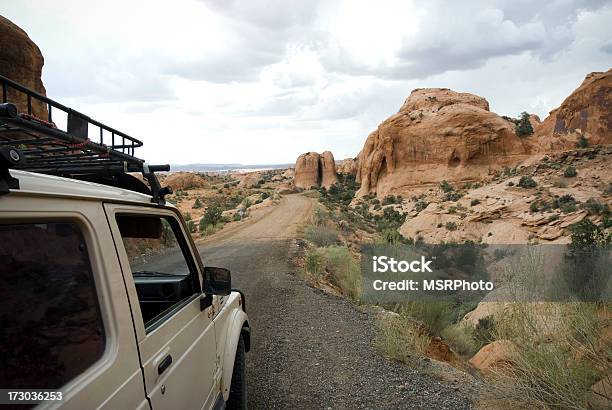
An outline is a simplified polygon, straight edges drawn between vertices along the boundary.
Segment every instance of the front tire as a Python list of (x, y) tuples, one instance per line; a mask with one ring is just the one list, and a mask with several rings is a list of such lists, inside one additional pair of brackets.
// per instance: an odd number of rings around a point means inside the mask
[(244, 340), (242, 335), (240, 335), (237, 348), (233, 370), (229, 396), (226, 406), (227, 409), (234, 409), (247, 410), (247, 397), (246, 374), (246, 357)]

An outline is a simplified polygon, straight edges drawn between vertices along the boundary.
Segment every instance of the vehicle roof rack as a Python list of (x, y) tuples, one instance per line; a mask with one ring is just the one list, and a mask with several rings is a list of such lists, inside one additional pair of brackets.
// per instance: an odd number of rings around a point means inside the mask
[[(135, 149), (144, 145), (141, 141), (61, 104), (5, 77), (0, 75), (0, 81), (2, 88), (2, 102), (0, 106), (0, 195), (19, 188), (19, 182), (9, 174), (9, 169), (23, 170), (101, 183), (145, 193), (152, 196), (152, 203), (165, 204), (165, 195), (172, 193), (169, 187), (161, 187), (155, 172), (170, 171), (170, 165), (150, 165), (135, 156)], [(60, 128), (52, 121), (59, 111), (66, 120), (66, 127)], [(17, 105), (10, 100), (24, 102), (27, 107), (27, 113), (18, 112)], [(149, 187), (137, 178), (127, 173), (138, 172), (148, 181)], [(40, 116), (42, 111), (44, 118), (34, 116), (34, 110)], [(96, 136), (88, 137), (91, 130)], [(43, 107), (36, 110), (32, 107)]]

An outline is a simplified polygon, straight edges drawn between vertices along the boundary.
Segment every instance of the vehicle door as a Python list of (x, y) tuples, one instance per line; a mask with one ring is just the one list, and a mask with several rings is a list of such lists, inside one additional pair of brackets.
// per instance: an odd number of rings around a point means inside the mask
[(144, 375), (146, 392), (154, 409), (184, 409), (211, 408), (219, 396), (219, 382), (220, 372), (213, 323), (214, 306), (201, 307), (201, 268), (185, 227), (172, 209), (166, 208), (105, 204), (105, 209), (118, 254), (132, 311)]

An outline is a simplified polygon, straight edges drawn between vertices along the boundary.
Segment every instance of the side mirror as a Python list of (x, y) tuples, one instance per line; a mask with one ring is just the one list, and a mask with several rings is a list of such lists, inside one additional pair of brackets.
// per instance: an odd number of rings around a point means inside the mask
[(204, 267), (204, 281), (203, 286), (204, 293), (208, 294), (225, 296), (231, 294), (231, 275), (228, 269), (217, 267)]

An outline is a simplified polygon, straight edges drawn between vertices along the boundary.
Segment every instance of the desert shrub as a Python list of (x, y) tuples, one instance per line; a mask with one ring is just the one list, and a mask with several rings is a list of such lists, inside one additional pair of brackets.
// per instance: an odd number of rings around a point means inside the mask
[(472, 199), (470, 203), (470, 206), (475, 206), (481, 203), (482, 202), (478, 199)]
[(377, 224), (378, 230), (382, 231), (386, 229), (397, 229), (405, 222), (407, 214), (398, 211), (389, 206), (383, 209), (383, 215), (375, 215), (374, 219)]
[(448, 193), (455, 190), (454, 188), (448, 181), (444, 180), (439, 184), (439, 185), (443, 192)]
[(195, 222), (191, 219), (187, 220), (189, 221), (186, 221), (188, 231), (191, 233), (195, 233), (197, 229)]
[(457, 228), (457, 223), (452, 221), (447, 221), (445, 225), (445, 228), (450, 231), (455, 231)]
[(476, 342), (479, 346), (483, 346), (494, 341), (495, 337), (494, 335), (495, 331), (495, 321), (493, 316), (487, 316), (479, 319), (477, 324), (474, 329), (474, 338)]
[(604, 187), (603, 192), (603, 194), (605, 197), (612, 196), (612, 182), (610, 182)]
[(343, 294), (357, 301), (360, 297), (361, 273), (360, 266), (358, 261), (354, 259), (349, 250), (346, 246), (331, 246), (324, 248), (319, 248), (323, 255), (325, 266), (325, 270), (331, 274), (342, 290)]
[(408, 240), (401, 235), (397, 229), (384, 229), (380, 234), (380, 242), (388, 244), (406, 244)]
[(270, 197), (270, 194), (267, 192), (262, 192), (260, 195), (262, 199), (266, 199)]
[(244, 209), (248, 209), (252, 204), (252, 201), (248, 198), (244, 198), (241, 203), (241, 204)]
[(515, 185), (513, 181), (509, 181), (507, 184), (507, 186), (514, 186)]
[(533, 134), (533, 128), (530, 122), (529, 118), (529, 114), (526, 112), (522, 112), (520, 118), (515, 126), (515, 132), (517, 136), (521, 137), (525, 137), (529, 135)]
[(307, 240), (320, 247), (333, 245), (339, 242), (339, 238), (338, 233), (336, 230), (323, 225), (313, 225), (306, 228), (304, 232), (304, 236)]
[(431, 342), (431, 338), (425, 333), (421, 331), (417, 325), (410, 319), (400, 315), (394, 316), (388, 315), (380, 318), (378, 322), (379, 330), (374, 341), (374, 346), (379, 353), (386, 357), (406, 363), (412, 362), (415, 357), (424, 356), (427, 348)]
[(242, 217), (241, 213), (237, 212), (235, 212), (232, 217), (232, 220), (235, 221), (239, 221), (243, 218)]
[(199, 197), (197, 199), (196, 197), (194, 204), (192, 206), (193, 209), (200, 209), (202, 206), (202, 204)]
[(564, 177), (573, 177), (577, 176), (577, 171), (575, 167), (570, 165), (570, 166), (567, 167), (564, 172)]
[(454, 322), (456, 315), (453, 311), (453, 307), (451, 303), (447, 302), (431, 301), (433, 302), (408, 302), (403, 304), (399, 310), (400, 314), (413, 319), (419, 322), (433, 335), (437, 336), (441, 334), (442, 330)]
[(255, 205), (258, 204), (262, 203), (264, 201), (260, 198), (258, 198), (254, 203)]
[(423, 200), (420, 200), (416, 202), (415, 206), (415, 210), (419, 213), (426, 208), (429, 204), (429, 203)]
[(537, 201), (533, 201), (530, 205), (530, 211), (533, 212), (537, 212), (539, 209), (539, 203)]
[(393, 195), (389, 195), (385, 197), (384, 197), (382, 201), (382, 205), (384, 206), (385, 205), (395, 204), (397, 200), (395, 196)]
[(443, 200), (446, 201), (455, 201), (459, 200), (462, 196), (463, 195), (455, 191), (452, 191), (445, 194)]
[(553, 200), (552, 208), (559, 208), (562, 212), (566, 213), (573, 212), (577, 210), (576, 201), (574, 197), (570, 194), (566, 194), (562, 196)]
[(455, 324), (442, 329), (441, 336), (454, 351), (459, 354), (465, 356), (472, 356), (477, 352), (480, 347), (474, 338), (474, 332), (472, 328), (464, 324)]
[(222, 186), (226, 189), (230, 188), (230, 184), (228, 183), (226, 183)]
[(569, 226), (571, 241), (571, 247), (575, 249), (578, 248), (607, 242), (607, 239), (603, 230), (589, 219), (585, 217), (584, 219)]
[(305, 260), (305, 270), (312, 275), (319, 275), (323, 270), (324, 266), (324, 262), (323, 257), (318, 249), (312, 249), (307, 252)]
[(537, 184), (534, 179), (530, 176), (522, 176), (519, 181), (518, 186), (522, 188), (532, 188), (536, 186), (537, 186)]
[[(605, 325), (599, 318), (597, 310), (608, 309), (597, 304), (580, 302), (566, 302), (564, 303), (515, 303), (511, 310), (498, 318), (495, 327), (496, 338), (500, 340), (510, 340), (515, 347), (510, 358), (511, 365), (501, 367), (495, 370), (489, 379), (489, 394), (502, 401), (512, 401), (516, 408), (552, 408), (575, 409), (590, 408), (587, 402), (589, 387), (611, 371), (612, 351), (608, 348), (600, 348), (598, 342)], [(537, 335), (551, 333), (562, 336), (549, 339), (541, 344), (534, 341)]]
[(183, 217), (186, 222), (187, 222), (192, 220), (191, 214), (189, 212), (185, 212), (184, 214), (183, 212)]
[(199, 227), (201, 232), (208, 226), (213, 226), (221, 222), (222, 216), (222, 211), (220, 207), (216, 205), (210, 205), (206, 210), (204, 214), (200, 220)]
[(608, 212), (608, 208), (607, 204), (604, 204), (600, 202), (594, 198), (589, 198), (585, 203), (581, 205), (582, 208), (586, 210), (591, 215), (600, 215)]
[(586, 148), (589, 146), (589, 142), (587, 138), (583, 135), (581, 135), (578, 140), (576, 145), (578, 149), (579, 148)]

